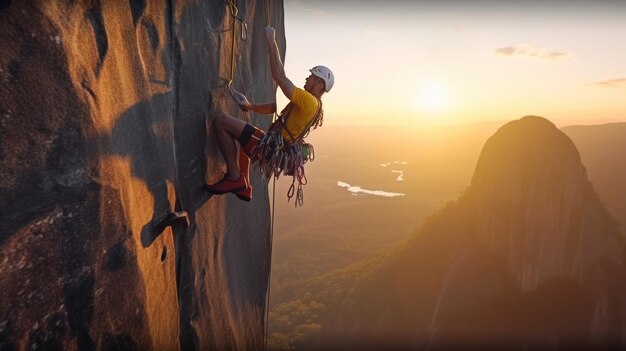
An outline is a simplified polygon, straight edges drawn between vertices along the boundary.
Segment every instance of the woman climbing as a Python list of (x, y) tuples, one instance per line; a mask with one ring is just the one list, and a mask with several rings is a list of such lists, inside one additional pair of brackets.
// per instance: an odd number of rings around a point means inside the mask
[[(303, 89), (296, 87), (286, 75), (279, 54), (278, 46), (275, 40), (275, 29), (267, 25), (265, 32), (268, 49), (272, 77), (290, 102), (281, 113), (281, 115), (268, 131), (264, 131), (241, 120), (222, 112), (216, 114), (214, 124), (219, 148), (227, 165), (227, 172), (219, 182), (205, 186), (207, 190), (214, 194), (235, 193), (241, 200), (250, 201), (252, 197), (252, 189), (250, 185), (248, 171), (250, 159), (267, 167), (266, 176), (273, 175), (277, 176), (283, 171), (296, 179), (296, 174), (303, 174), (301, 148), (303, 139), (311, 128), (321, 125), (323, 114), (321, 100), (322, 95), (330, 90), (334, 83), (334, 75), (327, 67), (317, 66), (312, 68)], [(276, 113), (276, 103), (253, 104), (242, 94), (231, 89), (233, 96), (243, 110), (266, 114)], [(238, 155), (235, 139), (240, 143), (242, 152)], [(302, 181), (300, 181), (299, 192), (300, 197)]]

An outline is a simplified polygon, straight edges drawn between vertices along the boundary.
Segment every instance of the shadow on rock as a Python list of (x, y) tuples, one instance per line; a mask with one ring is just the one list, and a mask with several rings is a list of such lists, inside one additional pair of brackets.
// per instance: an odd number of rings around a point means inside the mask
[(179, 210), (180, 205), (177, 201), (174, 183), (175, 169), (173, 122), (171, 115), (172, 93), (157, 94), (149, 99), (136, 104), (124, 112), (116, 122), (110, 135), (101, 136), (100, 141), (101, 146), (107, 154), (122, 156), (130, 159), (132, 176), (141, 179), (145, 184), (152, 195), (154, 200), (152, 219), (142, 227), (141, 242), (144, 247), (151, 245), (167, 226), (184, 230), (189, 224), (189, 216), (187, 212)]

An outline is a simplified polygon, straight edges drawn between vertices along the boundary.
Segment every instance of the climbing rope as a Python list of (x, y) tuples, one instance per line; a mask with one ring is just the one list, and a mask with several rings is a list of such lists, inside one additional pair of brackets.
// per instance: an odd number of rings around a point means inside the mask
[(225, 86), (225, 90), (230, 90), (234, 79), (236, 64), (235, 58), (236, 52), (235, 47), (236, 49), (236, 24), (238, 20), (241, 24), (241, 36), (243, 41), (247, 41), (248, 39), (247, 23), (237, 15), (239, 11), (235, 0), (227, 0), (227, 5), (230, 11), (231, 15), (233, 19), (232, 24), (233, 25), (231, 37), (231, 66), (230, 75), (228, 80)]
[[(267, 351), (268, 336), (269, 330), (269, 315), (270, 301), (271, 283), (272, 271), (273, 241), (275, 218), (276, 181), (277, 177), (273, 177), (272, 186), (272, 199), (271, 222), (271, 227), (269, 245), (269, 252), (270, 256), (269, 265), (269, 270), (266, 294), (265, 322), (264, 331), (264, 351)], [(265, 0), (265, 13), (266, 25), (270, 27), (271, 23), (270, 0)], [(276, 83), (272, 78), (272, 83), (274, 98), (275, 101)], [(272, 124), (275, 122), (277, 115), (274, 111), (272, 118)]]
[(265, 0), (265, 12), (266, 24), (267, 26), (271, 26), (271, 18), (270, 5), (269, 1), (271, 0)]
[[(289, 114), (285, 109), (279, 117), (274, 111), (272, 121), (272, 128), (259, 147), (252, 150), (251, 157), (260, 160), (259, 166), (262, 176), (266, 179), (273, 175), (272, 189), (271, 226), (269, 248), (270, 256), (268, 280), (266, 295), (266, 301), (264, 335), (264, 350), (267, 350), (269, 319), (270, 290), (272, 270), (272, 250), (275, 220), (275, 205), (276, 179), (283, 173), (293, 176), (292, 184), (288, 192), (288, 201), (295, 196), (295, 207), (302, 206), (304, 202), (303, 187), (307, 182), (303, 167), (304, 163), (314, 159), (314, 151), (312, 145), (303, 143), (303, 138), (307, 136), (313, 126), (313, 130), (322, 124), (323, 115), (320, 100), (319, 110), (315, 117), (301, 134), (295, 138), (290, 133), (285, 124)], [(238, 15), (236, 0), (227, 0), (226, 2), (232, 17), (231, 50), (231, 58), (230, 75), (224, 88), (232, 94), (234, 90), (232, 86), (234, 79), (236, 64), (235, 58), (236, 52), (236, 24), (238, 20), (241, 24), (241, 35), (243, 42), (248, 40), (247, 24)], [(265, 17), (267, 26), (271, 26), (271, 15), (270, 0), (265, 0)], [(284, 143), (280, 131), (282, 127), (291, 135), (290, 143)], [(276, 82), (272, 80), (274, 96), (277, 89)], [(244, 114), (245, 120), (249, 121), (248, 114)], [(282, 152), (280, 152), (284, 148), (289, 149)]]
[(275, 197), (276, 189), (275, 182), (276, 178), (274, 178), (272, 188), (272, 206), (271, 223), (271, 227), (269, 247), (270, 258), (269, 267), (268, 282), (266, 294), (265, 322), (264, 333), (264, 350), (267, 351), (268, 334), (269, 324), (269, 310), (271, 285), (272, 267), (272, 255), (273, 239), (275, 216)]
[[(227, 5), (233, 19), (233, 26), (231, 36), (231, 66), (229, 78), (225, 85), (225, 90), (231, 92), (232, 86), (234, 79), (236, 64), (235, 58), (236, 52), (236, 24), (238, 20), (241, 24), (242, 30), (242, 40), (247, 42), (248, 36), (246, 22), (241, 19), (238, 15), (238, 10), (236, 0), (227, 0)], [(272, 259), (272, 250), (275, 216), (275, 197), (276, 187), (275, 182), (277, 177), (273, 177), (272, 194), (271, 226), (269, 246), (270, 259), (269, 266), (268, 282), (267, 286), (266, 295), (265, 321), (264, 330), (264, 350), (267, 350), (269, 319), (269, 314), (270, 288), (272, 268), (271, 269)], [(267, 26), (271, 26), (270, 0), (265, 0), (265, 15)], [(276, 84), (272, 79), (273, 85), (273, 92), (275, 92), (277, 88)], [(272, 122), (276, 121), (276, 114), (274, 111), (273, 115)], [(246, 116), (245, 116), (248, 121), (247, 114)]]

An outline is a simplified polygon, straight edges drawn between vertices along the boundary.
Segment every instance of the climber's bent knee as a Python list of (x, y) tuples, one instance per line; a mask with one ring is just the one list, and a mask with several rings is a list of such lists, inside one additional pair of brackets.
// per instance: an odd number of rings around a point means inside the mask
[(215, 115), (215, 120), (214, 122), (216, 127), (225, 131), (233, 136), (233, 138), (237, 138), (241, 133), (243, 129), (246, 124), (246, 122), (229, 115), (218, 111)]
[(225, 120), (231, 117), (221, 112), (217, 112), (214, 116), (214, 123), (219, 127), (223, 126), (223, 125), (225, 122)]

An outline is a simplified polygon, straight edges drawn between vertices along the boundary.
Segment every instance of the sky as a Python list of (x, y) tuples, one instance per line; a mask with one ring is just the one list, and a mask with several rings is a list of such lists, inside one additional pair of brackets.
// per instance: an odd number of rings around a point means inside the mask
[(575, 124), (599, 124), (626, 120), (626, 2), (596, 0), (587, 2), (575, 1), (397, 1), (285, 0), (285, 25), (287, 44), (285, 67), (288, 77), (298, 86), (302, 86), (310, 68), (319, 64), (326, 65), (333, 70), (336, 80), (333, 90), (324, 96), (325, 123), (340, 125), (386, 126), (406, 126), (411, 127), (465, 124), (484, 121), (516, 119), (526, 115), (539, 115), (549, 119), (559, 126)]

